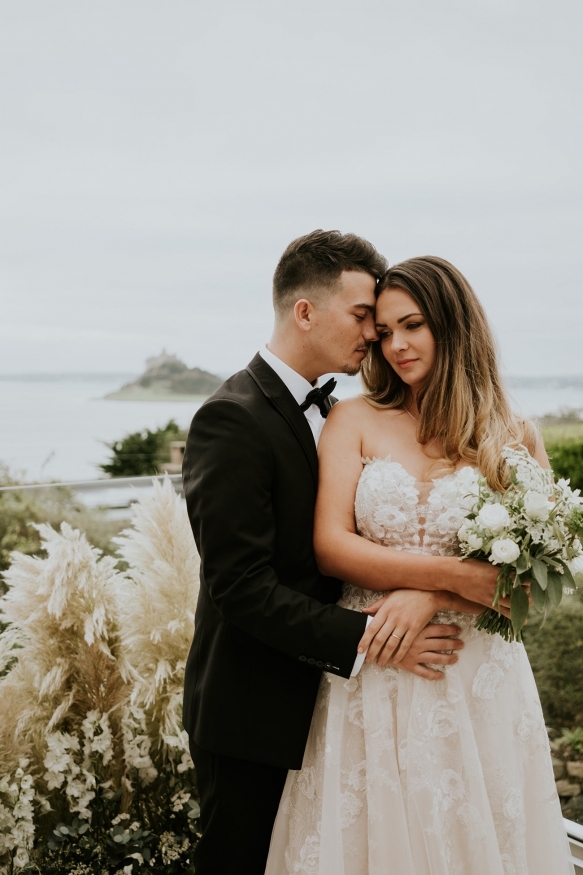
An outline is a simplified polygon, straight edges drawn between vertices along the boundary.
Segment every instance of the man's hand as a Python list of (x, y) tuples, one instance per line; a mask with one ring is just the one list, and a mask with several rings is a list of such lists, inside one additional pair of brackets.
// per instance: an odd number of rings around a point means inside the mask
[[(460, 635), (460, 628), (455, 625), (430, 624), (420, 632), (405, 656), (400, 662), (398, 667), (429, 680), (439, 680), (444, 677), (443, 672), (430, 666), (455, 664), (459, 658), (458, 653), (449, 651), (460, 651), (464, 646), (464, 642), (455, 636)], [(388, 665), (395, 664), (389, 660)], [(379, 666), (382, 660), (379, 658)]]

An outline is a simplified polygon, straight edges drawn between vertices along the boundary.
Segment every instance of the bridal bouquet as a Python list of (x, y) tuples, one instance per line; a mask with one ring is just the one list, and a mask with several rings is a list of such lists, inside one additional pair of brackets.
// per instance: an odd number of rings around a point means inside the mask
[[(552, 470), (542, 468), (523, 446), (516, 449), (505, 447), (503, 456), (509, 466), (511, 483), (504, 495), (491, 490), (485, 478), (479, 478), (477, 486), (477, 500), (458, 532), (462, 558), (483, 558), (500, 567), (492, 608), (482, 611), (475, 626), (492, 634), (499, 633), (506, 641), (519, 640), (529, 609), (529, 596), (522, 584), (529, 583), (533, 606), (546, 617), (551, 609), (559, 605), (564, 590), (577, 586), (573, 575), (583, 574), (583, 501), (578, 490), (571, 490), (568, 479), (555, 482)], [(496, 610), (500, 598), (510, 596), (510, 621)]]

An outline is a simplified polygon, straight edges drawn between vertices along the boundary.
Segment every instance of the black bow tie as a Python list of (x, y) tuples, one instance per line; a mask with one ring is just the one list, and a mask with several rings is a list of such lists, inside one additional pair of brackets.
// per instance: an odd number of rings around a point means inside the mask
[(322, 417), (326, 418), (332, 405), (328, 397), (337, 385), (336, 379), (332, 378), (323, 386), (312, 390), (307, 395), (305, 400), (300, 406), (301, 411), (306, 411), (312, 405), (316, 405), (319, 409)]

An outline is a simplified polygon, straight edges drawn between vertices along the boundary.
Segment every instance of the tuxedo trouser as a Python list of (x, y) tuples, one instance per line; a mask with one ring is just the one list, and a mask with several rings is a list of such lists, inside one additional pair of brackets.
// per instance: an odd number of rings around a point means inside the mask
[(190, 750), (195, 766), (201, 808), (200, 823), (202, 835), (193, 855), (196, 875), (264, 875), (272, 830), (287, 774), (287, 769), (223, 756), (201, 749), (190, 740)]

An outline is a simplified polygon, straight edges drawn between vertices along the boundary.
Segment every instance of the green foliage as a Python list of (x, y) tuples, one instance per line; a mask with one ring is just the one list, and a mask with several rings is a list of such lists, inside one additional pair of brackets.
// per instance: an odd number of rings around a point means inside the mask
[[(112, 540), (127, 524), (127, 520), (111, 520), (100, 509), (89, 510), (66, 487), (47, 487), (32, 491), (0, 492), (0, 572), (6, 570), (10, 563), (10, 555), (14, 550), (29, 555), (42, 555), (40, 535), (34, 524), (47, 523), (57, 530), (63, 521), (85, 532), (89, 541), (109, 556), (116, 552)], [(0, 485), (19, 485), (17, 480), (11, 476), (7, 468), (0, 464)]]
[(570, 478), (572, 489), (578, 488), (583, 490), (583, 436), (579, 437), (566, 437), (562, 439), (552, 439), (547, 442), (546, 449), (553, 469), (557, 477)]
[(542, 623), (539, 615), (533, 616), (523, 631), (524, 641), (536, 680), (547, 724), (559, 729), (565, 726), (583, 725), (583, 690), (580, 667), (583, 661), (583, 604), (580, 592), (575, 595), (565, 597), (560, 607)]
[(198, 840), (198, 819), (200, 812), (198, 804), (192, 797), (186, 801), (187, 794), (176, 794), (176, 781), (169, 768), (158, 780), (155, 787), (157, 800), (156, 806), (151, 805), (154, 794), (139, 794), (135, 797), (132, 813), (119, 813), (122, 791), (100, 800), (100, 811), (95, 812), (91, 824), (76, 817), (69, 822), (59, 822), (50, 832), (46, 841), (39, 842), (28, 866), (22, 870), (23, 875), (61, 875), (66, 872), (81, 875), (113, 875), (146, 871), (159, 875), (190, 875), (195, 872), (192, 863), (192, 851)]
[(100, 466), (103, 471), (113, 477), (147, 476), (157, 474), (161, 464), (169, 459), (169, 442), (185, 439), (186, 434), (173, 419), (164, 426), (154, 431), (147, 429), (143, 431), (128, 434), (120, 440), (107, 445), (112, 452), (111, 461)]
[(579, 753), (583, 753), (583, 728), (577, 726), (574, 730), (564, 729), (558, 741), (561, 746), (566, 746)]

